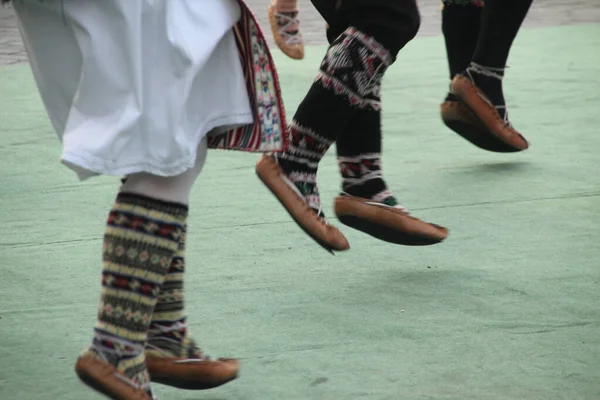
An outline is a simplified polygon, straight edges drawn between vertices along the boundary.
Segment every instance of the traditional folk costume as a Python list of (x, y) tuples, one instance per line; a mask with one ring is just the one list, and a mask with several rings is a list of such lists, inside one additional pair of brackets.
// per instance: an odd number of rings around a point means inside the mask
[[(408, 215), (388, 189), (381, 175), (380, 85), (383, 74), (395, 59), (398, 52), (418, 32), (419, 14), (414, 0), (312, 0), (327, 22), (327, 35), (331, 45), (321, 65), (320, 73), (290, 124), (291, 146), (284, 154), (263, 157), (257, 165), (257, 173), (302, 228), (327, 250), (346, 250), (350, 246), (341, 232), (328, 224), (321, 209), (316, 180), (316, 172), (320, 158), (337, 139), (338, 159), (343, 180), (342, 195), (335, 200), (335, 212), (341, 222), (385, 241), (408, 245), (434, 244), (444, 240), (448, 233), (445, 228), (424, 222)], [(510, 48), (533, 0), (489, 0), (484, 4), (479, 0), (443, 0), (443, 27), (452, 82), (450, 92), (441, 107), (442, 118), (447, 126), (479, 147), (495, 152), (515, 152), (528, 148), (528, 142), (509, 122), (501, 84)]]
[(328, 251), (340, 251), (349, 249), (349, 243), (340, 231), (328, 223), (322, 210), (316, 179), (318, 164), (331, 145), (337, 141), (338, 160), (343, 179), (341, 195), (335, 199), (335, 214), (342, 223), (385, 241), (407, 245), (427, 245), (442, 242), (449, 232), (443, 227), (422, 221), (409, 215), (388, 189), (381, 172), (381, 82), (386, 70), (393, 64), (399, 51), (416, 35), (420, 25), (420, 16), (415, 0), (311, 0), (327, 23), (330, 46), (321, 64), (319, 73), (289, 125), (290, 145), (283, 154), (265, 155), (259, 161), (256, 169), (259, 176), (303, 230)]
[(531, 5), (533, 0), (442, 0), (442, 28), (445, 40), (451, 80), (450, 91), (441, 106), (441, 117), (446, 126), (480, 148), (496, 152), (518, 152), (529, 148), (527, 140), (513, 127), (509, 120), (502, 88), (502, 81), (510, 49), (514, 40)]
[(152, 398), (151, 381), (188, 389), (206, 389), (224, 384), (237, 376), (239, 365), (234, 359), (211, 360), (202, 353), (187, 330), (183, 293), (185, 238), (190, 190), (205, 161), (208, 148), (258, 152), (277, 152), (287, 147), (287, 136), (282, 133), (286, 123), (276, 70), (258, 24), (245, 4), (235, 0), (60, 0), (14, 0), (13, 4), (38, 88), (46, 110), (62, 144), (61, 160), (83, 180), (96, 175), (126, 176), (108, 218), (103, 247), (102, 288), (97, 322), (91, 346), (80, 355), (75, 368), (78, 375), (86, 384), (112, 398), (122, 400), (148, 400)]

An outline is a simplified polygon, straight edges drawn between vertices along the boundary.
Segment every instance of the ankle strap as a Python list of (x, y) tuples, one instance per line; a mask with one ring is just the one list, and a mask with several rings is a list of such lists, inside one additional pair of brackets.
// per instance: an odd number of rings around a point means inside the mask
[(472, 81), (473, 79), (471, 72), (472, 72), (489, 77), (496, 78), (494, 79), (502, 80), (504, 76), (504, 72), (507, 67), (501, 68), (484, 66), (473, 62), (472, 61), (466, 71)]

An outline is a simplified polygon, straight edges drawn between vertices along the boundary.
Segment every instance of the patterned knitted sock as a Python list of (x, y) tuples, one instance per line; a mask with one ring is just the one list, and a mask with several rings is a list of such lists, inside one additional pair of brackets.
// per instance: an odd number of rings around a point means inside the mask
[(185, 261), (185, 238), (187, 226), (185, 226), (179, 242), (178, 250), (172, 260), (159, 295), (151, 320), (146, 347), (147, 352), (154, 353), (158, 356), (167, 356), (187, 358), (200, 358), (202, 354), (192, 338), (186, 323), (186, 316), (184, 310), (184, 283)]
[[(364, 102), (369, 106), (360, 108), (353, 113), (343, 131), (338, 137), (337, 144), (338, 163), (342, 177), (342, 195), (351, 195), (394, 206), (398, 204), (382, 177), (381, 166), (382, 135), (381, 116), (381, 88), (382, 80), (385, 69), (381, 69), (372, 81), (368, 91), (364, 94)], [(384, 48), (380, 48), (381, 53), (388, 52)], [(392, 55), (388, 54), (387, 59), (391, 59)]]
[(317, 166), (322, 157), (344, 128), (353, 112), (357, 109), (371, 107), (373, 102), (367, 98), (369, 93), (378, 86), (384, 72), (393, 61), (389, 52), (375, 40), (354, 28), (350, 27), (331, 44), (321, 65), (319, 74), (297, 111), (289, 127), (290, 145), (286, 152), (277, 156), (279, 163), (311, 207), (320, 214), (320, 199), (316, 182)]
[[(483, 6), (483, 1), (465, 0), (444, 0), (442, 11), (442, 30), (444, 37), (450, 76), (450, 80), (457, 74), (465, 70), (469, 65), (473, 56), (477, 43)], [(448, 93), (445, 101), (457, 101), (456, 97), (452, 94)]]
[(338, 163), (342, 177), (342, 193), (375, 201), (392, 206), (397, 206), (398, 202), (383, 180), (381, 168), (381, 153), (382, 145), (381, 122), (381, 111), (374, 109), (364, 109), (356, 112), (351, 118), (349, 123), (337, 142)]
[(148, 329), (161, 287), (179, 243), (187, 215), (187, 206), (157, 200), (134, 194), (120, 193), (109, 215), (104, 239), (103, 254), (102, 288), (97, 322), (90, 351), (97, 357), (110, 364), (136, 384), (151, 394), (150, 381), (145, 363), (144, 348)]

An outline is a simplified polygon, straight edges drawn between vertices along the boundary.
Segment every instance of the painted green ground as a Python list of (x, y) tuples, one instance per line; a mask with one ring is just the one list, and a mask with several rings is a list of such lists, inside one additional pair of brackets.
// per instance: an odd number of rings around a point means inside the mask
[[(415, 215), (451, 227), (451, 236), (445, 244), (429, 248), (393, 247), (346, 229), (353, 250), (333, 258), (310, 241), (292, 222), (253, 175), (254, 155), (213, 152), (195, 189), (188, 244), (187, 304), (194, 332), (210, 354), (240, 356), (244, 366), (239, 381), (211, 392), (195, 393), (155, 387), (162, 399), (182, 400), (411, 399), (544, 399), (600, 399), (600, 244), (600, 190), (598, 169), (600, 164), (600, 51), (600, 25), (524, 30), (514, 46), (506, 85), (512, 120), (531, 141), (531, 150), (519, 155), (498, 155), (481, 152), (444, 129), (437, 112), (447, 84), (442, 38), (420, 38), (409, 45), (386, 78), (384, 166), (388, 183)], [(0, 400), (100, 399), (79, 383), (71, 371), (78, 352), (88, 344), (95, 317), (103, 225), (119, 181), (102, 177), (82, 184), (58, 161), (59, 145), (44, 114), (27, 65), (0, 68)], [(323, 47), (310, 47), (306, 61), (296, 62), (277, 56), (288, 108), (292, 112), (314, 76)], [(328, 209), (339, 184), (333, 151), (324, 161), (320, 173), (321, 190)]]

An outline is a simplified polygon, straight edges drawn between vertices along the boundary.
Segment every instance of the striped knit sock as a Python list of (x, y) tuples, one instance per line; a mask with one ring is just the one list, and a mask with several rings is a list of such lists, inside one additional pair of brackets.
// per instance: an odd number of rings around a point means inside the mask
[(381, 157), (380, 153), (367, 153), (352, 157), (338, 157), (338, 162), (342, 176), (342, 195), (349, 195), (371, 200), (391, 206), (399, 206), (398, 202), (392, 193), (387, 187), (382, 175), (381, 166)]
[(386, 185), (382, 175), (381, 162), (382, 139), (381, 128), (381, 110), (365, 109), (357, 112), (353, 115), (343, 135), (337, 142), (338, 163), (342, 179), (342, 195), (349, 195), (371, 200), (391, 206), (397, 206), (398, 202)]
[(338, 163), (342, 177), (342, 195), (349, 195), (368, 199), (392, 206), (399, 205), (389, 189), (382, 177), (381, 164), (382, 138), (381, 109), (381, 76), (372, 82), (372, 87), (364, 97), (370, 106), (359, 109), (351, 116), (347, 125), (337, 140), (337, 147)]
[(202, 354), (192, 338), (186, 324), (186, 316), (184, 310), (184, 283), (185, 261), (185, 244), (186, 226), (179, 242), (179, 247), (172, 261), (159, 294), (157, 303), (151, 320), (146, 348), (147, 353), (159, 356), (190, 358), (201, 358)]
[(289, 128), (290, 138), (290, 145), (286, 153), (277, 156), (280, 165), (311, 207), (319, 213), (320, 207), (320, 199), (316, 182), (318, 164), (331, 145), (343, 130), (353, 113), (358, 109), (372, 107), (368, 94), (378, 85), (384, 72), (393, 61), (390, 53), (371, 37), (351, 27), (334, 40), (322, 62), (318, 76), (300, 105)]
[(102, 287), (97, 323), (91, 348), (89, 350), (99, 358), (112, 365), (134, 383), (151, 394), (150, 381), (145, 363), (144, 349), (147, 333), (157, 298), (182, 234), (187, 214), (187, 206), (157, 200), (138, 195), (120, 193), (110, 213), (104, 238), (103, 253)]

